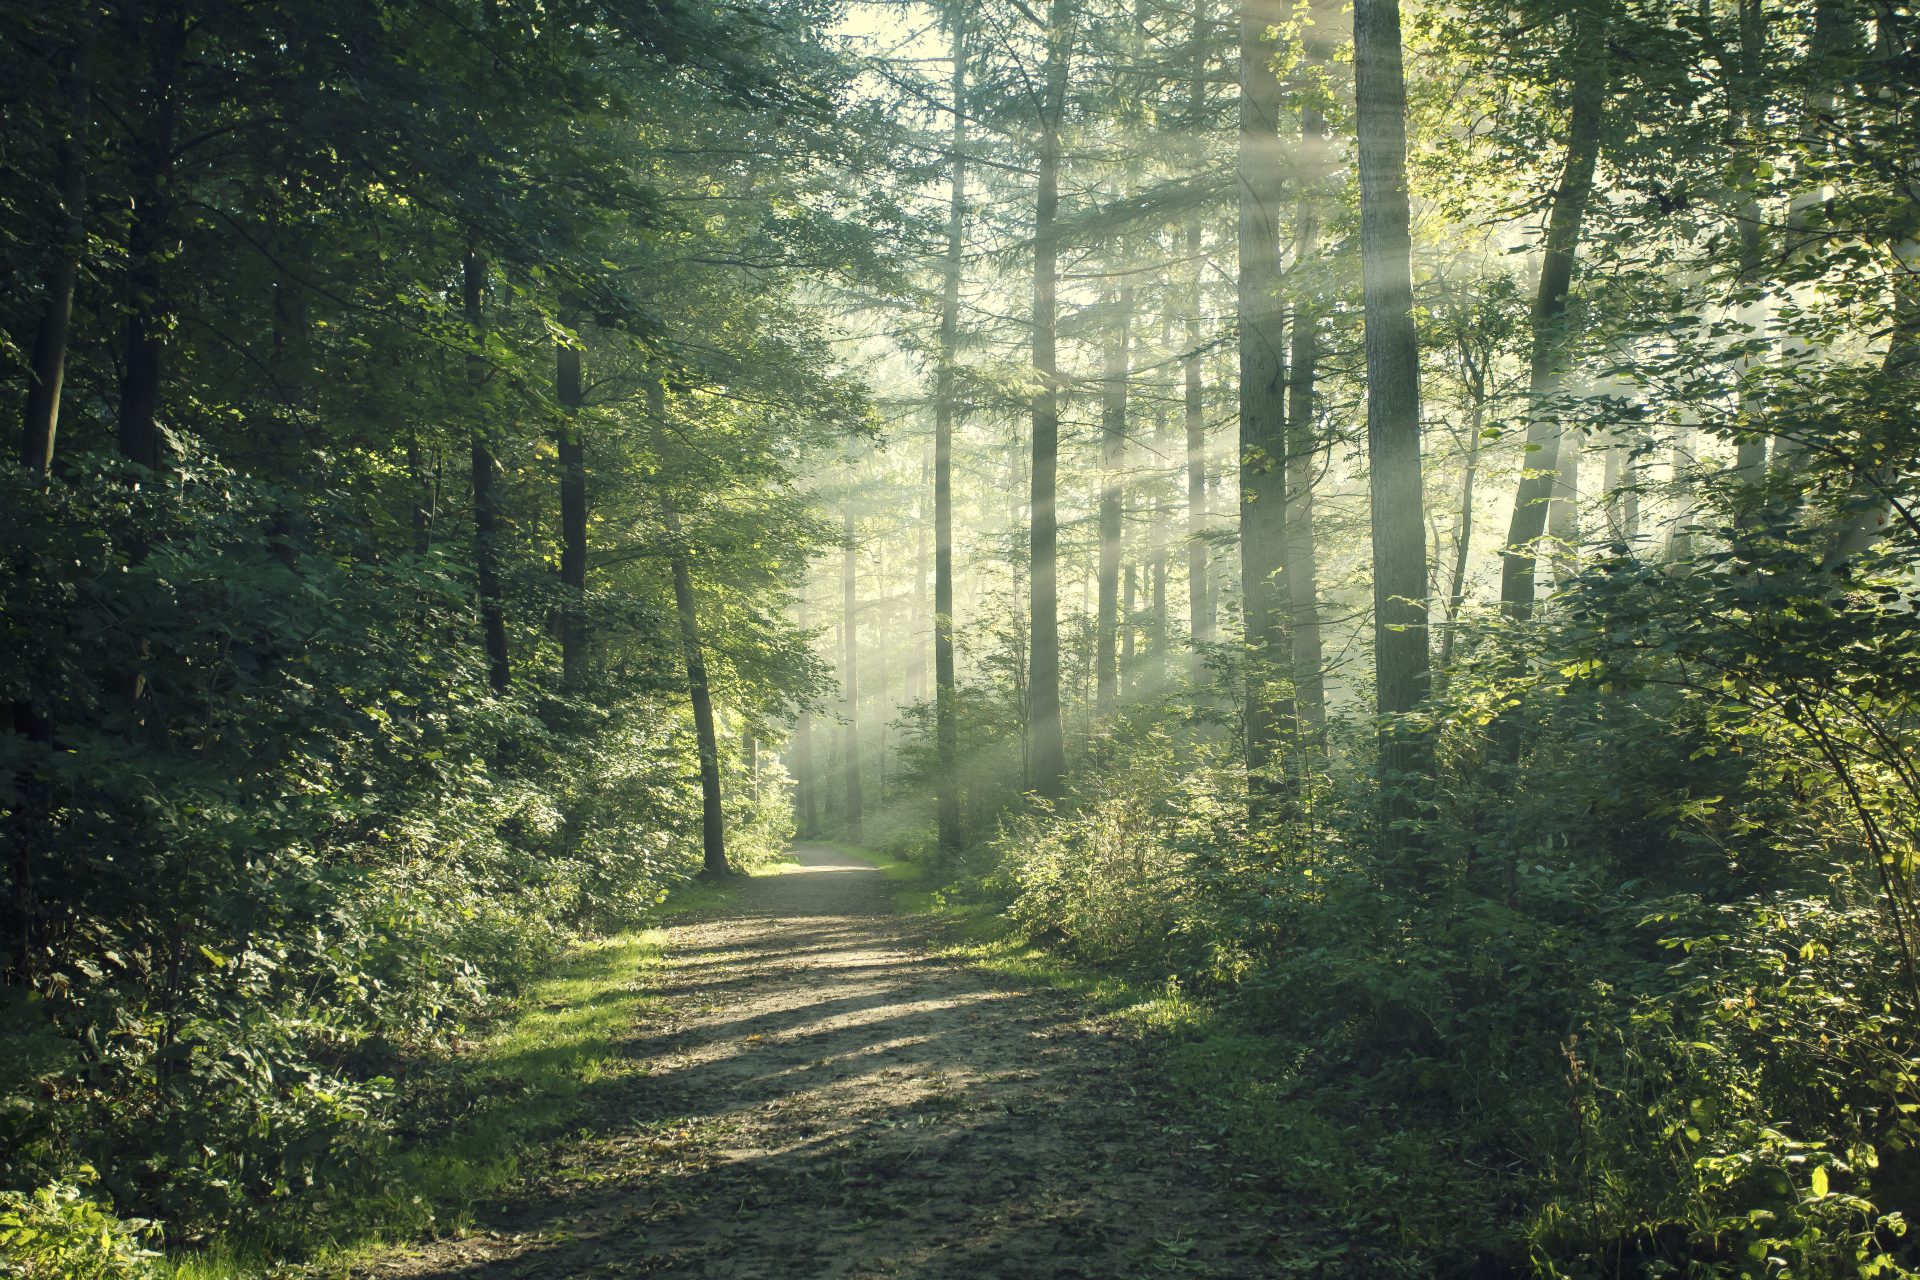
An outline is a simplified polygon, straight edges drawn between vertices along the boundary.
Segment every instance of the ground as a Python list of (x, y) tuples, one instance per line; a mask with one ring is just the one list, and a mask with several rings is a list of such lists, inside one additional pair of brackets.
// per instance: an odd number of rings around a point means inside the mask
[(663, 999), (631, 1039), (628, 1060), (597, 1085), (592, 1123), (556, 1143), (510, 1199), (483, 1206), (473, 1232), (374, 1261), (357, 1274), (372, 1280), (677, 1276), (948, 1280), (1270, 1274), (1275, 1234), (1227, 1199), (1216, 1157), (1168, 1104), (1140, 1046), (1101, 1030), (1068, 993), (1013, 990), (930, 953), (917, 926), (892, 912), (887, 884), (876, 870), (829, 847), (801, 846), (796, 871), (748, 880), (727, 910), (669, 928), (666, 963), (648, 978)]

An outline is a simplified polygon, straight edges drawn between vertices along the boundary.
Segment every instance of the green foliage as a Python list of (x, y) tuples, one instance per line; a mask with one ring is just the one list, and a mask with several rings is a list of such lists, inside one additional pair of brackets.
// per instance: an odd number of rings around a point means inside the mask
[[(29, 1194), (0, 1191), (0, 1268), (25, 1280), (143, 1280), (154, 1275), (156, 1254), (142, 1243), (144, 1223), (120, 1220), (89, 1196), (83, 1186), (61, 1182), (41, 1187)], [(75, 1172), (83, 1181), (91, 1181), (94, 1171), (83, 1167)]]

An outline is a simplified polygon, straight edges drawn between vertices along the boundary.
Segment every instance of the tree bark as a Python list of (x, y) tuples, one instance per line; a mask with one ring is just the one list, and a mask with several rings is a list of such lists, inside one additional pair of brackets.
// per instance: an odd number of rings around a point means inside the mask
[(1069, 73), (1071, 1), (1051, 0), (1048, 11), (1047, 52), (1038, 122), (1039, 146), (1035, 217), (1032, 325), (1032, 354), (1037, 386), (1032, 402), (1032, 455), (1030, 499), (1030, 622), (1028, 699), (1031, 789), (1042, 797), (1055, 798), (1064, 792), (1066, 769), (1060, 695), (1057, 560), (1057, 478), (1060, 388), (1056, 352), (1060, 132)]
[(1600, 146), (1608, 75), (1606, 38), (1611, 0), (1579, 0), (1573, 12), (1571, 101), (1567, 151), (1550, 210), (1539, 283), (1531, 314), (1532, 342), (1528, 399), (1527, 468), (1519, 483), (1503, 556), (1502, 605), (1512, 617), (1529, 617), (1536, 597), (1536, 548), (1545, 527), (1561, 461), (1562, 428), (1550, 402), (1560, 389), (1565, 316), (1583, 222), (1588, 208)]
[[(500, 568), (501, 523), (498, 512), (496, 464), (486, 440), (484, 426), (475, 420), (470, 448), (471, 475), (475, 530), (475, 570), (484, 648), (487, 657), (489, 686), (496, 692), (504, 692), (511, 682)], [(486, 379), (486, 361), (477, 348), (485, 336), (484, 294), (487, 266), (477, 247), (470, 245), (465, 256), (463, 274), (463, 307), (477, 350), (467, 358), (469, 383), (477, 419), (481, 411), (481, 395)]]
[(916, 504), (914, 593), (910, 610), (913, 630), (912, 655), (903, 694), (906, 700), (912, 702), (923, 700), (927, 694), (931, 636), (931, 606), (929, 596), (930, 545), (929, 540), (930, 513), (928, 509), (932, 474), (932, 458), (923, 449), (919, 496)]
[[(818, 785), (813, 739), (813, 718), (810, 711), (803, 710), (796, 718), (791, 740), (795, 786), (796, 824), (800, 838), (815, 839), (820, 831)], [(797, 607), (797, 627), (804, 635), (809, 629), (809, 612), (803, 586)]]
[(1119, 612), (1119, 583), (1124, 514), (1123, 476), (1130, 368), (1130, 345), (1135, 293), (1130, 282), (1119, 289), (1116, 320), (1103, 387), (1102, 406), (1102, 482), (1099, 504), (1096, 633), (1096, 711), (1101, 718), (1112, 715), (1118, 694), (1117, 644), (1122, 623)]
[[(1827, 183), (1807, 180), (1819, 177), (1830, 161), (1836, 136), (1841, 129), (1840, 69), (1833, 64), (1858, 41), (1858, 29), (1849, 0), (1813, 0), (1813, 22), (1799, 113), (1799, 134), (1804, 141), (1794, 193), (1789, 201), (1781, 249), (1789, 263), (1804, 260), (1810, 245), (1823, 241), (1828, 232), (1808, 226), (1813, 211), (1825, 204), (1833, 192)], [(1776, 436), (1772, 442), (1772, 465), (1776, 473), (1791, 476), (1801, 464), (1808, 442), (1796, 437)], [(1780, 346), (1787, 367), (1802, 367), (1816, 352), (1812, 337), (1790, 326), (1781, 337)], [(1799, 303), (1809, 302), (1804, 285), (1789, 289)]]
[[(1298, 277), (1289, 364), (1289, 397), (1286, 454), (1287, 479), (1285, 570), (1295, 708), (1301, 742), (1317, 751), (1322, 745), (1325, 723), (1324, 658), (1318, 603), (1317, 550), (1314, 523), (1314, 489), (1322, 450), (1314, 410), (1317, 378), (1318, 304), (1312, 281), (1302, 268), (1317, 258), (1326, 144), (1323, 110), (1310, 89), (1301, 101), (1300, 191), (1296, 202), (1294, 230)], [(1324, 66), (1331, 52), (1317, 22), (1305, 34), (1305, 54), (1314, 66)]]
[[(1185, 355), (1182, 361), (1187, 490), (1187, 556), (1189, 599), (1189, 634), (1195, 646), (1192, 674), (1197, 683), (1204, 673), (1204, 647), (1214, 639), (1214, 611), (1210, 580), (1210, 549), (1205, 537), (1210, 522), (1201, 345), (1202, 338), (1201, 291), (1203, 235), (1201, 218), (1197, 212), (1188, 216), (1185, 228), (1185, 246), (1189, 266), (1185, 304)], [(1193, 55), (1189, 85), (1191, 124), (1196, 138), (1204, 134), (1206, 95), (1207, 0), (1196, 0), (1193, 22)]]
[(177, 81), (185, 53), (186, 23), (183, 7), (176, 2), (161, 5), (148, 32), (151, 83), (144, 111), (146, 127), (136, 146), (133, 162), (133, 214), (128, 236), (128, 277), (131, 294), (126, 325), (125, 360), (117, 423), (118, 448), (126, 459), (156, 471), (162, 463), (158, 410), (166, 336), (171, 324), (171, 305), (161, 269), (171, 218), (170, 186), (178, 108)]
[(589, 638), (585, 602), (587, 563), (588, 501), (584, 446), (578, 414), (584, 403), (581, 348), (573, 343), (562, 343), (556, 350), (556, 391), (563, 413), (558, 442), (560, 474), (562, 608), (560, 630), (563, 684), (576, 693), (587, 684)]
[[(1735, 125), (1753, 138), (1764, 125), (1764, 104), (1756, 88), (1764, 69), (1767, 22), (1763, 0), (1739, 0), (1740, 70), (1741, 91), (1734, 98)], [(1738, 215), (1738, 249), (1739, 283), (1744, 288), (1755, 288), (1763, 268), (1762, 209), (1758, 199), (1749, 197), (1742, 205)], [(1765, 480), (1768, 461), (1768, 438), (1763, 432), (1747, 429), (1737, 436), (1735, 470), (1742, 483), (1755, 486)], [(1757, 406), (1749, 372), (1755, 362), (1750, 356), (1736, 362), (1740, 421), (1744, 428), (1751, 423)], [(1767, 333), (1766, 303), (1757, 300), (1740, 307), (1739, 319), (1750, 328), (1749, 342)], [(1750, 161), (1739, 160), (1741, 181), (1751, 188), (1757, 179)], [(1737, 158), (1744, 153), (1743, 139), (1734, 138), (1732, 148)]]
[(1457, 632), (1459, 616), (1464, 603), (1466, 578), (1473, 534), (1475, 494), (1485, 418), (1485, 365), (1473, 352), (1463, 333), (1459, 340), (1459, 358), (1467, 389), (1469, 435), (1466, 460), (1462, 469), (1460, 496), (1454, 550), (1444, 608), (1444, 625), (1440, 639), (1438, 666), (1443, 673), (1449, 671)]
[(1354, 41), (1370, 481), (1377, 712), (1381, 718), (1380, 768), (1384, 790), (1382, 829), (1384, 850), (1404, 858), (1419, 846), (1402, 824), (1417, 812), (1408, 786), (1430, 773), (1430, 740), (1401, 720), (1424, 700), (1429, 690), (1427, 582), (1417, 334), (1412, 311), (1410, 212), (1406, 170), (1406, 103), (1398, 0), (1355, 0)]
[(955, 372), (966, 209), (966, 32), (967, 2), (958, 0), (949, 9), (952, 28), (952, 165), (936, 391), (934, 494), (934, 654), (936, 697), (936, 800), (938, 857), (943, 866), (950, 866), (960, 853), (962, 842), (956, 696), (952, 484), (953, 436), (957, 415)]
[(858, 840), (863, 814), (861, 743), (859, 725), (857, 551), (855, 520), (850, 497), (843, 513), (843, 548), (842, 571), (844, 652), (842, 683), (847, 712), (843, 736), (843, 763), (845, 771), (845, 827), (849, 839)]
[(1285, 315), (1281, 299), (1280, 226), (1283, 183), (1278, 126), (1284, 92), (1273, 66), (1279, 51), (1273, 32), (1287, 17), (1281, 0), (1242, 0), (1240, 19), (1240, 96), (1238, 162), (1238, 316), (1239, 320), (1240, 542), (1245, 660), (1245, 761), (1253, 797), (1278, 790), (1282, 733), (1293, 717), (1287, 669), (1284, 586), (1279, 580), (1286, 552), (1286, 481), (1287, 435)]
[(1150, 596), (1146, 648), (1153, 656), (1153, 682), (1156, 687), (1165, 677), (1165, 653), (1168, 631), (1167, 594), (1172, 506), (1166, 473), (1161, 470), (1171, 456), (1172, 440), (1167, 407), (1163, 404), (1156, 413), (1154, 437), (1154, 455), (1157, 463), (1154, 496), (1153, 529), (1148, 561), (1146, 590)]
[(80, 259), (85, 251), (87, 184), (86, 146), (91, 116), (91, 70), (96, 34), (91, 4), (69, 65), (60, 76), (66, 99), (66, 133), (58, 145), (56, 187), (59, 198), (57, 249), (44, 284), (41, 315), (36, 325), (29, 367), (30, 382), (23, 429), (22, 462), (28, 469), (46, 472), (51, 467), (56, 441), (73, 304)]
[(671, 542), (671, 566), (677, 613), (697, 742), (702, 800), (703, 877), (718, 878), (732, 874), (726, 851), (724, 813), (717, 736), (703, 648), (691, 580), (688, 552), (677, 513), (669, 509), (664, 516), (665, 529)]

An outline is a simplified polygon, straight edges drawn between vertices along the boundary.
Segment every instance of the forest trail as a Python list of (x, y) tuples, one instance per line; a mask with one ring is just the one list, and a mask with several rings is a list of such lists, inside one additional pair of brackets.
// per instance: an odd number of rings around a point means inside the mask
[(1080, 1002), (1062, 993), (1014, 991), (928, 953), (911, 923), (894, 915), (883, 875), (833, 848), (801, 846), (798, 871), (750, 880), (727, 915), (673, 924), (657, 985), (663, 1004), (634, 1032), (628, 1069), (601, 1082), (592, 1124), (553, 1146), (511, 1200), (482, 1207), (473, 1233), (382, 1258), (359, 1275), (476, 1280), (649, 1275), (696, 1277), (1027, 1278), (1262, 1275), (1271, 1272), (1275, 1233), (1226, 1200), (1213, 1156), (1171, 1116), (1135, 1048), (1088, 1025)]

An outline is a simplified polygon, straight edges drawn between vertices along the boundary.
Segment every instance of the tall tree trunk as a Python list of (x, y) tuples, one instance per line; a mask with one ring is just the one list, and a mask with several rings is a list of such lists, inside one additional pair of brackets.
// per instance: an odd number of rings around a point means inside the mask
[(1273, 33), (1287, 16), (1282, 0), (1242, 0), (1240, 19), (1240, 99), (1238, 162), (1240, 541), (1245, 658), (1245, 760), (1254, 796), (1277, 790), (1282, 731), (1293, 719), (1281, 574), (1285, 557), (1287, 431), (1285, 317), (1280, 291), (1280, 226), (1283, 183), (1278, 129), (1283, 93), (1274, 65), (1279, 49)]
[(1503, 556), (1502, 604), (1511, 617), (1529, 617), (1536, 597), (1536, 548), (1545, 527), (1561, 461), (1562, 428), (1551, 402), (1560, 389), (1565, 316), (1582, 227), (1590, 199), (1600, 146), (1608, 75), (1606, 36), (1612, 0), (1578, 0), (1573, 13), (1571, 102), (1566, 156), (1550, 209), (1539, 282), (1531, 314), (1532, 343), (1529, 380), (1526, 470), (1519, 483)]
[(731, 874), (725, 843), (725, 826), (717, 734), (702, 641), (690, 575), (689, 554), (677, 513), (669, 509), (664, 514), (665, 530), (670, 540), (671, 567), (677, 614), (697, 740), (702, 801), (703, 877), (716, 878)]
[(842, 575), (844, 644), (842, 683), (847, 712), (843, 736), (843, 764), (845, 771), (845, 827), (849, 839), (858, 840), (863, 815), (861, 742), (859, 724), (857, 544), (856, 525), (850, 497), (843, 513), (843, 546)]
[(86, 149), (91, 113), (91, 70), (96, 34), (93, 5), (88, 5), (83, 27), (61, 81), (66, 100), (66, 132), (58, 146), (56, 188), (59, 198), (57, 249), (46, 276), (29, 368), (30, 380), (23, 432), (22, 462), (29, 470), (47, 471), (51, 467), (57, 435), (72, 309), (80, 259), (85, 251), (87, 183)]
[[(1731, 139), (1741, 183), (1750, 190), (1738, 213), (1738, 258), (1740, 286), (1751, 289), (1757, 286), (1763, 266), (1762, 222), (1765, 215), (1760, 203), (1750, 192), (1757, 182), (1755, 162), (1744, 158), (1748, 141), (1764, 127), (1764, 101), (1756, 89), (1764, 70), (1767, 23), (1764, 0), (1739, 0), (1740, 76), (1741, 91), (1734, 97), (1734, 126), (1748, 136)], [(1736, 437), (1735, 474), (1747, 485), (1756, 485), (1765, 479), (1768, 459), (1768, 439), (1763, 432), (1750, 429), (1758, 406), (1748, 373), (1756, 362), (1750, 356), (1735, 363), (1741, 426), (1749, 428)], [(1768, 327), (1766, 303), (1757, 299), (1740, 307), (1738, 317), (1750, 330), (1747, 341), (1761, 340)]]
[(956, 697), (952, 488), (953, 435), (956, 415), (955, 370), (966, 208), (964, 153), (966, 142), (966, 0), (956, 0), (949, 9), (952, 32), (952, 165), (936, 391), (934, 495), (935, 546), (934, 615), (934, 654), (936, 691), (937, 845), (941, 863), (948, 866), (958, 857), (962, 842)]
[(819, 834), (819, 811), (812, 734), (812, 714), (803, 710), (796, 719), (793, 734), (792, 748), (794, 755), (796, 826), (801, 839), (813, 839)]
[[(818, 784), (813, 738), (813, 718), (810, 711), (803, 709), (796, 718), (791, 740), (795, 786), (796, 825), (800, 839), (815, 839), (820, 831)], [(803, 634), (809, 630), (809, 611), (803, 586), (798, 602), (796, 624)]]
[(1032, 404), (1030, 551), (1030, 617), (1028, 713), (1031, 748), (1031, 789), (1042, 797), (1058, 797), (1065, 788), (1066, 765), (1061, 715), (1057, 564), (1057, 477), (1059, 422), (1059, 382), (1056, 351), (1060, 131), (1069, 73), (1071, 0), (1051, 0), (1048, 11), (1047, 50), (1042, 101), (1039, 105), (1039, 150), (1035, 218), (1032, 321), (1032, 354), (1037, 385)]
[(1692, 423), (1683, 421), (1675, 425), (1669, 456), (1674, 502), (1674, 514), (1668, 529), (1666, 557), (1673, 566), (1684, 573), (1690, 568), (1693, 551), (1694, 525), (1697, 517), (1692, 470), (1696, 462), (1691, 447)]
[(1630, 482), (1629, 465), (1630, 447), (1625, 439), (1614, 439), (1607, 444), (1603, 457), (1602, 498), (1608, 541), (1615, 544), (1625, 545), (1622, 486)]
[(417, 435), (409, 428), (406, 447), (408, 477), (413, 496), (409, 506), (409, 516), (413, 534), (413, 547), (416, 554), (425, 556), (431, 549), (434, 525), (438, 512), (440, 473), (440, 455), (436, 448), (434, 467), (430, 475)]
[(1113, 714), (1118, 690), (1116, 647), (1122, 623), (1119, 614), (1119, 583), (1124, 514), (1124, 474), (1130, 347), (1135, 293), (1130, 282), (1119, 289), (1116, 322), (1102, 392), (1102, 478), (1099, 502), (1096, 634), (1096, 711), (1102, 718)]
[[(1317, 552), (1314, 523), (1314, 489), (1322, 448), (1315, 417), (1318, 303), (1311, 277), (1301, 268), (1317, 260), (1322, 186), (1325, 180), (1327, 142), (1322, 108), (1310, 88), (1301, 100), (1300, 190), (1295, 213), (1296, 274), (1301, 276), (1291, 336), (1287, 444), (1285, 580), (1296, 713), (1304, 744), (1317, 750), (1325, 733), (1324, 655), (1318, 606)], [(1331, 55), (1325, 31), (1317, 21), (1305, 32), (1305, 53), (1314, 66), (1324, 66)]]
[[(820, 836), (820, 777), (814, 761), (814, 713), (804, 710), (793, 721), (793, 822), (804, 842)], [(794, 620), (804, 636), (809, 623), (805, 589), (801, 587), (799, 614)]]
[[(1799, 134), (1807, 143), (1797, 161), (1796, 188), (1789, 202), (1781, 247), (1789, 264), (1803, 261), (1810, 247), (1825, 242), (1830, 232), (1826, 226), (1811, 227), (1812, 215), (1833, 195), (1829, 184), (1807, 180), (1822, 173), (1830, 164), (1835, 139), (1842, 132), (1840, 83), (1843, 77), (1835, 62), (1849, 52), (1859, 35), (1851, 0), (1813, 0), (1813, 23), (1799, 109)], [(1816, 353), (1814, 341), (1803, 329), (1789, 326), (1781, 336), (1780, 347), (1787, 368), (1803, 367)], [(1772, 464), (1776, 472), (1790, 476), (1799, 468), (1808, 442), (1798, 437), (1776, 436), (1772, 442)], [(1788, 292), (1795, 302), (1804, 306), (1810, 299), (1807, 285), (1790, 286)]]
[(560, 629), (563, 683), (574, 692), (585, 687), (588, 677), (588, 628), (585, 603), (587, 556), (588, 502), (584, 445), (578, 414), (584, 403), (581, 348), (573, 342), (562, 342), (556, 352), (556, 391), (563, 413), (558, 442), (560, 473), (562, 610)]
[(1313, 410), (1317, 368), (1317, 335), (1313, 310), (1303, 308), (1295, 317), (1291, 343), (1290, 398), (1288, 437), (1285, 571), (1294, 693), (1300, 731), (1306, 743), (1317, 748), (1325, 727), (1324, 655), (1318, 604), (1317, 550), (1314, 523), (1314, 490), (1321, 448)]
[(500, 567), (500, 523), (496, 488), (497, 466), (485, 438), (485, 426), (477, 420), (481, 412), (481, 398), (487, 374), (485, 358), (478, 352), (485, 335), (484, 293), (487, 267), (477, 247), (470, 244), (465, 256), (463, 274), (463, 305), (476, 349), (468, 358), (468, 376), (476, 414), (470, 451), (475, 537), (475, 566), (484, 648), (488, 661), (488, 685), (496, 692), (504, 692), (511, 682)]
[(1464, 603), (1466, 578), (1474, 529), (1475, 493), (1485, 418), (1485, 370), (1462, 336), (1460, 340), (1460, 360), (1467, 384), (1469, 437), (1467, 456), (1462, 470), (1460, 496), (1453, 558), (1449, 573), (1438, 659), (1438, 666), (1443, 674), (1450, 670), (1460, 613)]
[(923, 451), (915, 527), (915, 579), (911, 613), (914, 638), (904, 696), (909, 701), (921, 701), (927, 694), (931, 632), (931, 607), (929, 597), (929, 536), (930, 514), (928, 507), (931, 486), (932, 462), (930, 454)]
[(128, 237), (128, 277), (131, 295), (126, 325), (125, 358), (117, 425), (118, 449), (127, 459), (154, 470), (162, 465), (158, 408), (166, 335), (171, 323), (171, 308), (161, 270), (171, 219), (170, 189), (178, 108), (177, 81), (185, 53), (186, 23), (183, 6), (175, 2), (162, 4), (148, 31), (151, 84), (143, 112), (145, 128), (136, 145), (133, 161), (133, 214)]
[[(1185, 354), (1182, 361), (1187, 490), (1187, 556), (1189, 599), (1189, 634), (1195, 646), (1193, 673), (1196, 683), (1204, 671), (1204, 648), (1214, 637), (1214, 610), (1210, 579), (1210, 548), (1206, 540), (1209, 516), (1202, 354), (1201, 286), (1204, 242), (1201, 217), (1196, 211), (1188, 216), (1184, 231), (1188, 267), (1185, 304)], [(1208, 21), (1208, 0), (1195, 0), (1192, 61), (1189, 84), (1190, 127), (1198, 138), (1205, 131)]]
[(1355, 0), (1354, 43), (1370, 479), (1377, 714), (1381, 715), (1380, 766), (1386, 796), (1382, 812), (1383, 847), (1404, 858), (1419, 844), (1400, 824), (1417, 813), (1407, 785), (1429, 773), (1430, 742), (1400, 719), (1420, 705), (1429, 690), (1427, 580), (1417, 335), (1412, 310), (1410, 214), (1406, 171), (1406, 103), (1398, 0)]
[(1160, 465), (1156, 469), (1152, 538), (1147, 569), (1147, 590), (1150, 596), (1146, 646), (1153, 656), (1154, 684), (1158, 685), (1165, 676), (1165, 652), (1168, 632), (1167, 595), (1172, 508), (1166, 472), (1162, 470), (1171, 456), (1172, 440), (1167, 407), (1162, 405), (1156, 415), (1154, 438), (1154, 455)]

